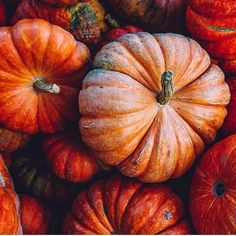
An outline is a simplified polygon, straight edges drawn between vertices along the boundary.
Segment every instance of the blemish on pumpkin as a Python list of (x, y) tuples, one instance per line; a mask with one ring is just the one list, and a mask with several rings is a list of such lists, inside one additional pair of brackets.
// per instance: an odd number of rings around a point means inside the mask
[(0, 187), (1, 187), (5, 188), (6, 184), (4, 179), (1, 173), (0, 174)]
[(173, 218), (173, 216), (171, 212), (169, 211), (165, 213), (164, 216), (166, 220), (169, 220)]
[(209, 26), (208, 28), (212, 30), (214, 30), (220, 32), (232, 32), (236, 31), (236, 28), (235, 27), (229, 28), (218, 26)]

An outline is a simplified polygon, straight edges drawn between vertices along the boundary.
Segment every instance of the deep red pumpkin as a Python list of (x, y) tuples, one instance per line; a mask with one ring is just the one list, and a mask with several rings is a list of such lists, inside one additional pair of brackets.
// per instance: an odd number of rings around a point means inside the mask
[(236, 72), (236, 4), (235, 0), (229, 0), (225, 1), (219, 0), (189, 0), (189, 6), (187, 10), (187, 25), (190, 32), (201, 44), (207, 51), (212, 57), (218, 60), (218, 64), (226, 73), (235, 74)]
[(19, 195), (21, 214), (21, 219), (22, 229), (24, 234), (45, 234), (49, 233), (50, 226), (51, 220), (51, 214), (50, 212), (40, 201), (33, 197), (29, 195), (21, 194), (23, 195)]
[(0, 0), (0, 26), (4, 26), (6, 23), (6, 14), (5, 7), (2, 0)]
[(236, 135), (233, 135), (216, 144), (208, 150), (202, 158), (198, 166), (197, 167), (192, 180), (190, 198), (190, 211), (193, 223), (198, 234), (235, 234), (236, 232), (236, 190)]

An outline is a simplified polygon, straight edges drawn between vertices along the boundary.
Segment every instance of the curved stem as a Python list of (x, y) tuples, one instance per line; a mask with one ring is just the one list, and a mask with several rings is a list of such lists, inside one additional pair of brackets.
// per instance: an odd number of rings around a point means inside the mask
[(37, 78), (33, 85), (33, 87), (36, 91), (41, 92), (45, 92), (59, 94), (60, 92), (60, 88), (59, 86), (55, 84), (51, 84), (47, 82), (44, 78)]
[(120, 26), (117, 21), (113, 18), (112, 17), (110, 14), (107, 14), (104, 19), (105, 19), (106, 23), (112, 28), (119, 28)]
[(172, 71), (165, 71), (162, 75), (161, 81), (162, 89), (158, 98), (158, 103), (161, 103), (159, 104), (164, 105), (168, 103), (172, 97), (173, 95), (174, 90), (173, 87), (173, 79), (174, 75)]

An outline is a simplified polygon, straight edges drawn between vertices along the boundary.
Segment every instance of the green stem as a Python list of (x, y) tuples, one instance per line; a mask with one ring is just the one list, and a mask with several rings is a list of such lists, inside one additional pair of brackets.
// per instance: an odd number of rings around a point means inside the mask
[(120, 26), (117, 21), (113, 18), (112, 17), (110, 14), (107, 14), (104, 19), (105, 19), (106, 23), (108, 24), (110, 28), (119, 28)]
[(60, 92), (60, 88), (59, 86), (55, 84), (51, 84), (47, 82), (44, 78), (38, 77), (40, 78), (36, 78), (36, 80), (33, 85), (33, 88), (38, 92), (45, 92), (59, 94)]

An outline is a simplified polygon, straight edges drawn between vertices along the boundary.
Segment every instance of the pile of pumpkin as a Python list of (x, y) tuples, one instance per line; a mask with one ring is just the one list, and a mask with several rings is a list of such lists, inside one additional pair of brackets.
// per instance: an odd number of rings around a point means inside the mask
[(60, 234), (236, 234), (236, 134), (236, 58), (236, 0), (143, 0), (21, 0), (0, 0), (0, 99), (0, 234)]

